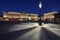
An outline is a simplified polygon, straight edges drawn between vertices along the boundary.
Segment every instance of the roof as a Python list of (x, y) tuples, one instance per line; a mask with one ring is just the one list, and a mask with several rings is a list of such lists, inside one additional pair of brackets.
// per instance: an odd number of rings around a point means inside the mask
[(50, 13), (46, 13), (43, 15), (53, 14), (57, 14), (59, 12), (48, 12)]

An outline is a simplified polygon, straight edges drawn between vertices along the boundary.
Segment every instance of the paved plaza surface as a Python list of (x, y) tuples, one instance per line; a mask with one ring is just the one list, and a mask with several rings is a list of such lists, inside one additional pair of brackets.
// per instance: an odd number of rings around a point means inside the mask
[(11, 24), (5, 24), (7, 25), (3, 24), (3, 26), (1, 23), (0, 28), (0, 40), (60, 40), (60, 24), (54, 24), (48, 23), (46, 24), (42, 23), (42, 26), (38, 25), (38, 23), (36, 22), (27, 22), (29, 23), (25, 23)]

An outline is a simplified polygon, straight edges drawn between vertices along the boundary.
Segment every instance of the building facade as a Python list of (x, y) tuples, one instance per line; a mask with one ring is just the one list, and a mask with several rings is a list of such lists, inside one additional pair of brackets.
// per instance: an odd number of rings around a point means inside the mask
[(60, 19), (60, 15), (59, 17), (60, 13), (56, 12), (51, 12), (49, 13), (45, 13), (43, 16), (43, 20), (46, 21), (58, 21)]
[(3, 17), (4, 21), (23, 21), (26, 20), (24, 21), (28, 20), (29, 14), (24, 13), (12, 12), (4, 12)]
[(38, 14), (30, 14), (31, 20), (34, 21), (38, 21)]
[(38, 14), (31, 14), (23, 12), (24, 13), (12, 12), (4, 12), (3, 15), (3, 20), (6, 21), (26, 21), (30, 20), (37, 21), (38, 17)]

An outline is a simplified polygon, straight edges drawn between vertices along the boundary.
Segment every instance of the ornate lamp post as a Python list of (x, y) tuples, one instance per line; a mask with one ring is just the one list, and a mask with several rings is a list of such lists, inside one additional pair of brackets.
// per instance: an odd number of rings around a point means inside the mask
[[(41, 12), (42, 4), (40, 1), (39, 5), (40, 11), (40, 15), (41, 17)], [(39, 23), (39, 25), (42, 25), (42, 21), (40, 16)]]

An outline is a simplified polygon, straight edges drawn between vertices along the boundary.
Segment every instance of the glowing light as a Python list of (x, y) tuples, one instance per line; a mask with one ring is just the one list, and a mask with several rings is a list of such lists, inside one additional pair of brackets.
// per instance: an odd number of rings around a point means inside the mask
[(42, 7), (42, 3), (40, 1), (39, 5), (40, 9)]
[(5, 14), (3, 17), (7, 17)]
[(29, 17), (29, 20), (31, 20), (31, 17)]

